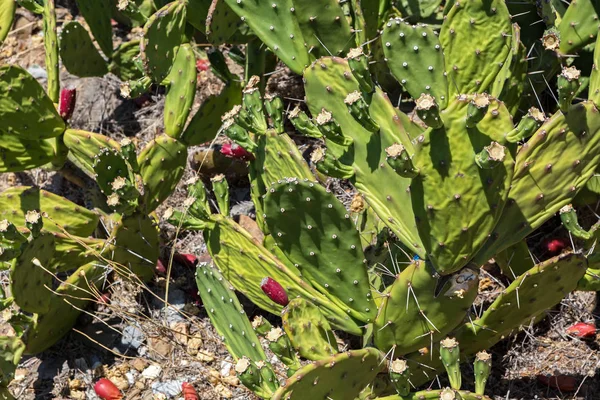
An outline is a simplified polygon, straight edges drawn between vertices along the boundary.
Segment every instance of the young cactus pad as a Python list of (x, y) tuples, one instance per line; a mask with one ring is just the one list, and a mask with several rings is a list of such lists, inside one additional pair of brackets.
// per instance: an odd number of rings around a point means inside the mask
[(215, 267), (205, 264), (200, 264), (196, 270), (196, 283), (205, 308), (213, 325), (217, 330), (229, 352), (236, 360), (245, 356), (254, 362), (267, 360), (265, 354), (248, 318), (238, 300), (230, 283), (225, 280), (221, 274)]
[(316, 306), (308, 300), (298, 298), (291, 301), (282, 313), (282, 321), (283, 327), (293, 346), (301, 356), (309, 360), (315, 361), (330, 357), (338, 352), (337, 342), (328, 322)]

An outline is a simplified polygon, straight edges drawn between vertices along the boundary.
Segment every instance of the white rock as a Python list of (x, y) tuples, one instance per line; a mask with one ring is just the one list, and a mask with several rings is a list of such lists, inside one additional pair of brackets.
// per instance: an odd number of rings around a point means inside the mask
[(149, 366), (143, 370), (142, 374), (143, 378), (154, 379), (161, 375), (162, 369), (159, 365), (151, 365)]

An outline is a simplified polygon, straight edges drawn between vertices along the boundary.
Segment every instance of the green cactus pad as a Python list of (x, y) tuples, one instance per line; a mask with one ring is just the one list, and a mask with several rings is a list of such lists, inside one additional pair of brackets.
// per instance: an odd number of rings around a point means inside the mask
[(577, 282), (585, 274), (587, 267), (586, 259), (581, 255), (569, 253), (561, 255), (540, 263), (515, 280), (494, 302), (479, 319), (465, 323), (465, 332), (462, 331), (456, 336), (462, 347), (466, 346), (467, 351), (470, 354), (490, 347), (522, 325), (528, 324), (532, 318), (555, 305), (564, 297), (576, 288)]
[[(116, 224), (111, 235), (110, 243), (114, 244), (112, 257), (113, 261), (119, 263), (130, 271), (144, 281), (148, 281), (153, 277), (160, 250), (159, 245), (158, 231), (152, 218), (144, 214), (139, 213), (124, 217)], [(122, 269), (117, 267), (119, 271), (124, 272)]]
[(144, 37), (141, 44), (143, 64), (146, 72), (155, 82), (160, 83), (166, 78), (175, 60), (178, 49), (183, 39), (185, 27), (186, 5), (182, 0), (177, 0), (168, 4), (159, 10), (149, 18), (144, 28)]
[(509, 53), (512, 30), (510, 15), (504, 1), (500, 0), (455, 2), (445, 18), (440, 34), (440, 42), (444, 51), (445, 64), (449, 82), (449, 95), (481, 93), (486, 91), (494, 81)]
[(328, 322), (317, 307), (309, 301), (301, 298), (291, 300), (282, 313), (282, 325), (294, 348), (301, 356), (309, 360), (316, 361), (332, 356), (338, 352), (337, 342)]
[(81, 77), (87, 77), (102, 76), (108, 72), (107, 64), (95, 47), (90, 38), (88, 33), (82, 25), (77, 22), (71, 22), (63, 27), (60, 40), (60, 54), (63, 64), (69, 73)]
[(423, 93), (433, 96), (441, 109), (445, 109), (448, 99), (448, 84), (445, 69), (443, 52), (438, 38), (435, 32), (426, 25), (412, 25), (404, 22), (399, 18), (389, 20), (384, 27), (382, 37), (383, 49), (387, 64), (394, 76), (410, 94), (415, 99), (419, 98)]
[(0, 117), (6, 124), (6, 133), (16, 135), (20, 138), (30, 140), (36, 140), (55, 137), (64, 132), (66, 125), (57, 112), (52, 101), (46, 94), (42, 86), (26, 71), (20, 67), (13, 65), (0, 66), (0, 90), (3, 94), (0, 98)]
[(197, 76), (195, 56), (192, 47), (188, 44), (183, 44), (179, 49), (173, 66), (169, 75), (166, 79), (169, 85), (168, 91), (165, 100), (164, 117), (165, 133), (169, 136), (178, 139), (183, 131), (195, 97)]
[(598, 31), (598, 3), (594, 0), (576, 0), (571, 1), (558, 26), (560, 41), (559, 53), (565, 56), (574, 54), (583, 47), (590, 43), (593, 43), (596, 38)]
[(187, 164), (187, 147), (182, 143), (165, 135), (162, 135), (148, 144), (142, 151), (138, 157), (138, 162), (140, 169), (140, 174), (144, 183), (144, 191), (143, 202), (146, 212), (150, 212), (154, 210), (171, 194), (181, 178)]
[(291, 269), (276, 258), (265, 248), (256, 242), (249, 233), (229, 219), (220, 215), (212, 215), (214, 225), (211, 229), (204, 231), (208, 249), (214, 261), (228, 281), (255, 304), (259, 307), (276, 315), (282, 310), (281, 306), (273, 302), (261, 289), (261, 281), (266, 277), (270, 277), (279, 283), (287, 292), (289, 298), (294, 298), (298, 296), (309, 299), (318, 306), (323, 314), (334, 327), (351, 333), (360, 335), (362, 331), (358, 324), (347, 315), (344, 309), (340, 308), (305, 282), (297, 275), (297, 271)]
[(528, 68), (527, 57), (527, 50), (521, 41), (521, 29), (518, 24), (514, 23), (513, 25), (511, 45), (510, 51), (490, 90), (491, 95), (502, 100), (510, 111), (512, 116), (516, 113), (521, 102), (523, 92), (527, 83), (527, 72)]
[[(353, 318), (367, 322), (373, 321), (376, 314), (376, 306), (373, 300), (359, 234), (345, 208), (333, 195), (317, 183), (293, 178), (289, 178), (270, 187), (264, 201), (267, 225), (279, 247), (311, 283), (333, 301), (341, 302), (340, 306), (345, 307)], [(302, 213), (294, 212), (301, 209)]]
[(131, 40), (131, 41), (123, 43), (117, 48), (113, 54), (109, 68), (110, 72), (119, 77), (119, 79), (123, 81), (136, 80), (142, 78), (143, 74), (141, 66), (141, 61), (139, 60), (140, 48), (140, 40)]
[[(18, 364), (25, 349), (25, 345), (19, 336), (0, 336), (0, 382), (4, 387), (14, 379), (14, 374)], [(12, 397), (3, 397), (9, 399)]]
[(43, 0), (43, 12), (42, 16), (45, 54), (45, 63), (47, 74), (47, 94), (53, 103), (59, 103), (60, 84), (59, 79), (59, 45), (57, 35), (56, 21), (55, 4), (55, 0)]
[(373, 348), (365, 348), (360, 350), (353, 350), (335, 355), (329, 358), (314, 362), (298, 370), (273, 396), (273, 400), (300, 400), (312, 398), (317, 399), (345, 400), (355, 398), (375, 377), (385, 366), (384, 354)]
[(330, 55), (339, 56), (346, 51), (353, 45), (353, 34), (349, 23), (345, 16), (340, 2), (336, 0), (327, 0), (316, 2), (312, 0), (293, 0), (293, 5), (294, 9), (293, 14), (298, 21), (303, 38), (310, 53), (316, 57), (326, 56)]
[(209, 265), (199, 265), (196, 270), (196, 281), (201, 299), (213, 325), (221, 337), (230, 354), (237, 360), (245, 356), (254, 361), (266, 361), (266, 357), (263, 351), (259, 340), (254, 331), (250, 322), (238, 300), (230, 283), (226, 281), (217, 269)]
[(597, 39), (596, 42), (593, 57), (592, 71), (591, 72), (588, 91), (589, 95), (588, 96), (589, 100), (593, 102), (596, 106), (600, 106), (600, 39)]
[(235, 106), (240, 104), (242, 100), (242, 88), (239, 82), (232, 82), (224, 87), (220, 94), (211, 96), (207, 98), (194, 115), (184, 132), (180, 140), (190, 146), (198, 145), (210, 141), (215, 138), (222, 124), (221, 117)]
[[(395, 109), (387, 97), (379, 89), (374, 93), (370, 106), (370, 113), (384, 134), (374, 135), (366, 129), (349, 114), (344, 100), (349, 93), (359, 90), (359, 84), (353, 77), (346, 61), (336, 57), (322, 58), (306, 69), (304, 73), (306, 97), (312, 115), (318, 115), (323, 108), (332, 113), (334, 119), (340, 126), (344, 134), (353, 139), (353, 146), (341, 160), (342, 154), (334, 154), (341, 161), (354, 168), (355, 172), (354, 184), (380, 217), (409, 248), (420, 256), (424, 256), (424, 249), (416, 229), (410, 194), (407, 190), (412, 180), (399, 177), (385, 162), (385, 149), (395, 143), (402, 143), (412, 156), (414, 152), (410, 137), (401, 124), (403, 120), (402, 113)], [(334, 147), (328, 142), (328, 151), (334, 151)]]
[[(585, 274), (587, 266), (585, 258), (581, 255), (576, 255), (571, 253), (555, 257), (537, 265), (511, 283), (482, 315), (481, 317), (467, 322), (455, 331), (454, 336), (459, 341), (461, 348), (461, 358), (465, 360), (480, 351), (489, 348), (516, 331), (523, 325), (527, 325), (537, 316), (557, 304), (570, 292), (576, 289), (578, 280)], [(407, 357), (410, 364), (411, 380), (412, 385), (418, 386), (432, 379), (444, 369), (439, 357), (439, 350), (437, 344), (431, 353), (427, 352), (416, 352)]]
[(478, 166), (474, 155), (481, 151), (492, 142), (503, 142), (505, 133), (509, 132), (513, 127), (509, 111), (500, 103), (493, 101), (484, 119), (475, 127), (466, 129), (465, 122), (468, 105), (466, 101), (454, 100), (442, 113), (444, 127), (436, 130), (429, 129), (425, 132), (420, 151), (415, 159), (415, 166), (421, 173), (412, 181), (411, 190), (414, 211), (417, 219), (417, 227), (425, 247), (434, 266), (440, 273), (451, 273), (466, 265), (470, 258), (486, 241), (489, 233), (497, 222), (506, 201), (512, 176), (513, 159), (509, 151), (505, 151), (504, 158), (495, 168), (483, 169)]
[(188, 4), (186, 14), (186, 18), (187, 22), (200, 32), (205, 33), (206, 31), (206, 21), (208, 14), (208, 12), (212, 2), (212, 0), (188, 0)]
[(54, 273), (66, 272), (70, 271), (79, 266), (95, 261), (99, 260), (98, 255), (103, 255), (108, 258), (108, 252), (103, 253), (104, 250), (110, 250), (111, 248), (104, 239), (98, 239), (77, 237), (58, 233), (53, 233), (54, 237), (54, 254), (50, 262), (49, 266), (43, 265)]
[(224, 0), (231, 8), (273, 52), (279, 58), (295, 73), (301, 74), (303, 69), (311, 63), (311, 57), (308, 52), (308, 47), (304, 44), (307, 40), (303, 35), (297, 17), (293, 11), (295, 5), (292, 0), (278, 0), (274, 3), (260, 0)]
[(43, 313), (49, 311), (53, 276), (43, 268), (49, 269), (51, 260), (54, 252), (54, 237), (49, 233), (42, 233), (41, 235), (22, 246), (20, 256), (13, 260), (11, 268), (11, 292), (16, 302), (23, 311), (34, 313)]
[(56, 294), (53, 293), (48, 313), (38, 315), (27, 333), (26, 354), (37, 354), (52, 346), (67, 333), (68, 333), (76, 322), (80, 312), (76, 307), (83, 309), (93, 297), (90, 286), (98, 284), (105, 270), (96, 263), (90, 263), (81, 267), (67, 279), (55, 290)]
[(86, 173), (93, 178), (95, 174), (93, 167), (95, 157), (103, 149), (110, 149), (119, 150), (120, 146), (117, 142), (103, 135), (95, 133), (79, 130), (67, 129), (63, 137), (64, 144), (69, 148), (69, 159), (81, 168)]
[(13, 0), (0, 0), (0, 46), (4, 40), (7, 36), (12, 27), (14, 17), (16, 8), (16, 2)]
[(240, 18), (229, 6), (225, 0), (213, 0), (208, 11), (206, 22), (206, 28), (205, 32), (208, 39), (212, 44), (216, 46), (224, 44), (241, 43), (248, 41), (240, 31), (240, 29), (247, 31), (247, 27)]
[(513, 245), (508, 247), (495, 255), (494, 259), (505, 276), (512, 280), (521, 275), (530, 269), (535, 265), (525, 239)]
[(7, 219), (18, 227), (25, 227), (25, 214), (27, 210), (39, 210), (48, 214), (48, 218), (44, 218), (44, 229), (53, 232), (63, 232), (63, 229), (73, 235), (84, 237), (92, 235), (98, 223), (99, 219), (95, 213), (62, 197), (40, 189), (32, 187), (11, 187), (0, 193), (0, 220)]
[(113, 50), (112, 31), (111, 21), (113, 4), (111, 0), (96, 0), (92, 1), (86, 0), (77, 0), (76, 3), (81, 14), (84, 18), (98, 44), (106, 57), (110, 58)]
[(594, 172), (600, 162), (600, 135), (597, 134), (600, 129), (600, 114), (592, 102), (583, 102), (572, 106), (566, 117), (560, 111), (555, 114), (537, 130), (535, 134), (523, 145), (515, 160), (514, 175), (507, 202), (497, 226), (487, 232), (491, 236), (474, 258), (474, 263), (483, 264), (501, 250), (523, 239), (559, 211), (561, 207), (570, 203)]
[[(443, 391), (442, 389), (433, 390), (429, 389), (427, 390), (411, 393), (407, 396), (400, 396), (396, 395), (383, 397), (378, 397), (377, 400), (433, 400), (446, 399), (446, 397), (440, 397)], [(455, 398), (457, 400), (492, 400), (490, 397), (483, 395), (476, 394), (468, 391), (464, 391), (456, 391)]]
[(446, 284), (436, 292), (440, 277), (434, 277), (435, 271), (423, 261), (418, 261), (411, 264), (398, 275), (395, 282), (388, 288), (384, 296), (377, 319), (374, 325), (374, 339), (376, 346), (386, 352), (395, 347), (394, 356), (400, 356), (437, 342), (463, 321), (477, 294), (478, 286), (478, 275), (468, 268), (452, 276)]
[(55, 149), (50, 140), (22, 140), (18, 137), (14, 135), (0, 133), (0, 172), (18, 172), (32, 169), (46, 164), (55, 159)]

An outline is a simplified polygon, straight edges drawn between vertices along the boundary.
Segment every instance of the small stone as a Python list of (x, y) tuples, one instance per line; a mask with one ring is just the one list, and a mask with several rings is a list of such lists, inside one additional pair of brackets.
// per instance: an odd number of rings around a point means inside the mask
[(160, 337), (150, 337), (148, 340), (148, 345), (151, 352), (159, 355), (163, 357), (169, 357), (173, 350), (173, 345), (171, 341), (164, 337)]
[(188, 323), (186, 322), (175, 322), (170, 325), (171, 330), (173, 331), (175, 335), (175, 339), (180, 343), (184, 345), (186, 345), (188, 341), (189, 327)]
[(183, 380), (170, 380), (172, 381), (160, 382), (156, 382), (151, 385), (152, 391), (155, 394), (164, 394), (168, 398), (176, 397), (177, 395), (181, 393)]
[(203, 350), (199, 350), (197, 354), (197, 358), (201, 361), (206, 363), (214, 361), (215, 358), (213, 354), (207, 351)]
[(187, 352), (191, 355), (197, 355), (199, 350), (203, 346), (203, 342), (201, 338), (196, 336), (188, 340), (187, 345)]
[(130, 361), (130, 365), (139, 372), (142, 372), (148, 365), (148, 361), (144, 360), (146, 359), (138, 358), (133, 359), (135, 360)]
[(148, 366), (146, 369), (144, 369), (141, 375), (145, 378), (150, 379), (154, 379), (161, 375), (162, 369), (159, 365), (156, 364)]
[(231, 398), (233, 395), (231, 391), (232, 390), (230, 390), (222, 384), (218, 384), (214, 389), (217, 394), (222, 398)]
[(123, 331), (123, 335), (121, 339), (121, 344), (126, 348), (132, 348), (137, 350), (142, 344), (145, 338), (143, 331), (139, 327), (132, 325), (128, 325), (130, 326), (125, 327)]

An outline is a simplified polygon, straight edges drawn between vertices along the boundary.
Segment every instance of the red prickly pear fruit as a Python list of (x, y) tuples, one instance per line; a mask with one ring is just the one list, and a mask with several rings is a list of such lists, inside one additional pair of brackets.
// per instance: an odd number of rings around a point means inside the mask
[(210, 66), (210, 64), (208, 60), (206, 59), (198, 59), (196, 62), (196, 67), (198, 71), (199, 72), (203, 72), (208, 70)]
[(269, 277), (264, 277), (261, 282), (261, 288), (266, 295), (273, 301), (278, 304), (284, 306), (284, 307), (288, 305), (289, 301), (287, 294), (283, 287), (279, 283), (273, 279)]
[(240, 159), (246, 161), (253, 160), (254, 158), (253, 154), (249, 152), (241, 146), (236, 143), (226, 143), (221, 146), (220, 152), (224, 155), (229, 158)]
[(178, 263), (189, 267), (194, 267), (197, 265), (198, 261), (197, 257), (195, 255), (191, 254), (176, 253), (174, 256), (174, 260)]
[(160, 259), (158, 259), (156, 264), (155, 269), (156, 274), (161, 275), (166, 275), (167, 271), (166, 268)]
[(552, 239), (548, 241), (547, 240), (546, 247), (547, 251), (552, 254), (559, 254), (567, 245), (566, 241), (564, 239), (560, 238), (555, 238), (557, 239)]
[(59, 106), (59, 115), (64, 119), (62, 120), (68, 121), (71, 117), (75, 108), (76, 98), (76, 89), (62, 89), (60, 93)]
[(110, 381), (111, 380), (104, 378), (100, 378), (94, 386), (94, 391), (101, 399), (106, 400), (119, 400), (123, 398), (122, 394), (115, 384)]
[(196, 391), (192, 385), (186, 382), (182, 382), (182, 393), (184, 400), (199, 400), (199, 397)]
[(592, 324), (581, 322), (579, 322), (567, 328), (566, 333), (583, 339), (595, 337), (596, 331), (596, 327)]
[(575, 391), (578, 386), (578, 379), (572, 376), (564, 375), (552, 376), (538, 375), (537, 377), (538, 381), (552, 388), (560, 390), (562, 392), (570, 392)]
[(108, 304), (110, 301), (110, 294), (109, 292), (105, 292), (107, 293), (103, 293), (98, 299), (98, 302), (102, 304)]

